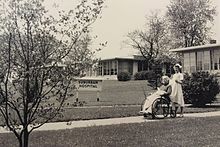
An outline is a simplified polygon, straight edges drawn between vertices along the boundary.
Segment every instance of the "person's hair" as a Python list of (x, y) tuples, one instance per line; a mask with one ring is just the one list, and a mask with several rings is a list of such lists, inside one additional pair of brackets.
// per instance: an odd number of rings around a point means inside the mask
[(167, 76), (162, 76), (161, 79), (161, 84), (166, 85), (164, 84), (168, 85), (169, 83), (170, 78)]
[(182, 71), (180, 67), (179, 66), (175, 66), (173, 67), (178, 68), (179, 72), (182, 73)]

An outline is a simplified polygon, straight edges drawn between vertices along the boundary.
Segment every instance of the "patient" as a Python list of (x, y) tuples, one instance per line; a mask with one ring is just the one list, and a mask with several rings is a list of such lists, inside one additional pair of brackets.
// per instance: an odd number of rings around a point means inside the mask
[(147, 97), (142, 108), (142, 111), (139, 112), (142, 113), (151, 114), (152, 112), (152, 105), (153, 103), (156, 99), (162, 97), (160, 96), (164, 96), (167, 99), (169, 99), (169, 94), (170, 96), (172, 89), (170, 84), (169, 86), (169, 80), (170, 80), (168, 76), (162, 76), (162, 80), (161, 81), (162, 85), (160, 86), (156, 92)]

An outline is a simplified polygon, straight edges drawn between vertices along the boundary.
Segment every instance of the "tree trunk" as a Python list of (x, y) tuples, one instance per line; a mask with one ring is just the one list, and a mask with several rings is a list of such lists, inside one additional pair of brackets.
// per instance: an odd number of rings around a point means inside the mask
[(26, 128), (24, 128), (24, 131), (22, 135), (22, 141), (20, 145), (20, 147), (28, 147), (29, 136), (28, 129)]
[(28, 147), (29, 137), (28, 129), (27, 128), (23, 130), (25, 131), (21, 134), (19, 135), (21, 135), (18, 140), (19, 142), (19, 147)]
[(22, 147), (22, 143), (23, 145), (22, 141), (22, 137), (21, 135), (18, 139), (19, 143), (19, 147)]

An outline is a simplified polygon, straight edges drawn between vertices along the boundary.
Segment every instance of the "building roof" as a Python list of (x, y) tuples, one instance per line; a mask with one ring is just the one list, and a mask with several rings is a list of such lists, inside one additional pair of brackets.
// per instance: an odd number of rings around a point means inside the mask
[(144, 57), (140, 55), (132, 55), (134, 56), (121, 57), (117, 57), (109, 58), (101, 59), (101, 61), (114, 60), (144, 60)]
[(111, 58), (105, 58), (100, 60), (102, 61), (109, 60), (122, 59), (127, 59), (131, 60), (135, 58), (132, 57), (115, 57)]
[(207, 45), (195, 46), (183, 48), (173, 49), (169, 50), (172, 52), (181, 52), (195, 50), (204, 49), (209, 48), (213, 48), (220, 47), (220, 44), (205, 44)]
[(85, 76), (87, 77), (75, 78), (77, 80), (90, 80), (93, 81), (91, 80), (101, 81), (104, 79), (100, 77), (93, 76), (89, 77), (91, 76)]

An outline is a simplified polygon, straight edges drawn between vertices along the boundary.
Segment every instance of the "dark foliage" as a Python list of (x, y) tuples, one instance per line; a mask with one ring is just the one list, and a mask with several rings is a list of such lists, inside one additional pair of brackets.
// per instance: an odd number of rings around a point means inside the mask
[(117, 77), (118, 81), (127, 81), (131, 80), (131, 74), (128, 72), (122, 72), (118, 73)]
[(211, 103), (216, 99), (216, 95), (219, 93), (220, 89), (220, 87), (217, 79), (216, 76), (207, 72), (197, 72), (191, 74), (193, 75), (185, 74), (185, 76), (183, 84), (183, 88), (184, 98), (186, 103), (190, 103), (194, 106), (198, 107), (202, 107), (209, 103)]
[(149, 76), (149, 73), (151, 72), (147, 71), (141, 71), (136, 73), (135, 72), (134, 79), (135, 80), (147, 80)]

